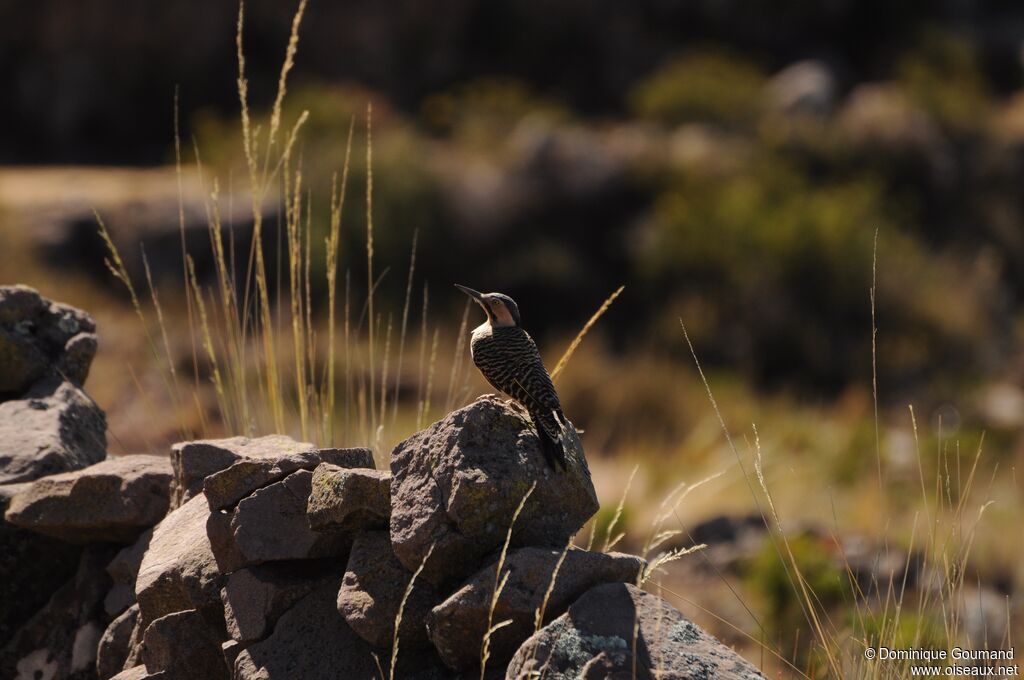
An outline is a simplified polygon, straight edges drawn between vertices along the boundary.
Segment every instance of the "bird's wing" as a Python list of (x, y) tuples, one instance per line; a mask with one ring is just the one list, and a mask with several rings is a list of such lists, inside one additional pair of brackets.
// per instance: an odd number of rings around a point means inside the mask
[(520, 328), (494, 329), (504, 335), (500, 339), (506, 358), (504, 375), (497, 381), (508, 386), (503, 389), (532, 410), (543, 412), (560, 411), (561, 407), (556, 391), (535, 344), (530, 335)]

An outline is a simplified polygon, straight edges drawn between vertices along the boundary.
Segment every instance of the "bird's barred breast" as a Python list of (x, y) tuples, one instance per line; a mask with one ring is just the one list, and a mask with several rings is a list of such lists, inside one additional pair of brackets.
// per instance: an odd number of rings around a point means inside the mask
[(491, 384), (531, 409), (549, 410), (560, 409), (559, 400), (535, 344), (527, 333), (519, 327), (511, 328), (494, 328), (487, 332), (474, 331), (471, 346), (472, 356), (475, 364)]

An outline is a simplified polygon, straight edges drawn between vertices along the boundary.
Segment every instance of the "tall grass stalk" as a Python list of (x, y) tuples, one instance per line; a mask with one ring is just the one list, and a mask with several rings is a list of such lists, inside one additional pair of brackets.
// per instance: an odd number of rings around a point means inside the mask
[(586, 335), (590, 330), (604, 314), (615, 300), (624, 290), (625, 286), (622, 285), (608, 297), (586, 323), (579, 332), (557, 363), (551, 374), (553, 381), (563, 371), (574, 353)]
[(496, 624), (493, 621), (494, 613), (510, 574), (507, 570), (503, 573), (504, 565), (515, 524), (526, 503), (536, 488), (537, 482), (535, 481), (521, 499), (512, 517), (495, 570), (495, 582), (488, 609), (487, 628), (483, 637), (481, 647), (480, 680), (485, 680), (487, 663), (490, 657), (490, 643), (493, 633), (512, 623), (511, 619), (500, 622)]

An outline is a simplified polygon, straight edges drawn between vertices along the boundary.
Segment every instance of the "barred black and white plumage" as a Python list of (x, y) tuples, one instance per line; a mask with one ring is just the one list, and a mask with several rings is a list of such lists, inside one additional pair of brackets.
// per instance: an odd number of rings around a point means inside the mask
[(457, 286), (481, 304), (488, 317), (485, 323), (472, 331), (471, 352), (474, 363), (492, 386), (511, 397), (524, 406), (530, 415), (539, 436), (545, 457), (552, 468), (566, 468), (566, 454), (563, 434), (567, 421), (563, 415), (559, 398), (534, 341), (520, 325), (519, 311), (515, 302), (507, 296), (499, 293), (482, 294), (462, 286)]

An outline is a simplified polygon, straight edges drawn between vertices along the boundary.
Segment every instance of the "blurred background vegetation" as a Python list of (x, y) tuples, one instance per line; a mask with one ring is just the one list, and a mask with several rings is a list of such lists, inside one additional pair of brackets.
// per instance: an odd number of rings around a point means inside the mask
[[(760, 446), (767, 486), (794, 536), (792, 561), (803, 565), (825, 610), (857, 600), (852, 568), (836, 556), (867, 540), (870, 555), (899, 545), (905, 567), (935, 546), (921, 545), (922, 518), (952, 517), (949, 542), (972, 551), (958, 576), (1003, 608), (1002, 622), (975, 617), (966, 636), (996, 640), (1021, 613), (1022, 485), (1015, 472), (1024, 455), (1024, 12), (1020, 3), (939, 1), (700, 2), (313, 2), (308, 9), (282, 118), (287, 129), (307, 110), (309, 116), (290, 162), (302, 172), (313, 321), (322, 322), (332, 186), (343, 169), (350, 124), (355, 130), (339, 257), (354, 323), (366, 296), (366, 109), (372, 102), (374, 235), (378, 333), (400, 322), (410, 289), (408, 362), (390, 365), (399, 409), (380, 441), (382, 454), (421, 422), (424, 394), (434, 390), (430, 417), (485, 390), (456, 340), (465, 304), (451, 282), (512, 294), (548, 362), (554, 363), (580, 326), (621, 283), (627, 287), (576, 353), (558, 384), (568, 413), (581, 428), (606, 510), (624, 493), (625, 547), (638, 548), (662, 497), (680, 483), (721, 475), (688, 495), (675, 517), (686, 532), (759, 509), (751, 460)], [(240, 133), (233, 3), (138, 3), (0, 0), (0, 250), (0, 279), (33, 284), (46, 295), (84, 307), (98, 318), (102, 345), (88, 388), (109, 414), (115, 452), (162, 451), (186, 431), (223, 435), (209, 388), (184, 407), (169, 404), (123, 288), (106, 269), (92, 208), (102, 215), (136, 283), (145, 283), (142, 244), (166, 315), (172, 366), (209, 385), (187, 317), (180, 245), (187, 241), (202, 287), (216, 280), (206, 223), (215, 176), (232, 255), (243, 270), (253, 223)], [(780, 555), (758, 543), (674, 573), (665, 582), (683, 608), (757, 660), (757, 643), (792, 652), (814, 637), (786, 574), (769, 564)], [(254, 125), (267, 126), (292, 14), (292, 4), (256, 0), (246, 5), (245, 48)], [(933, 640), (942, 626), (921, 596), (914, 619), (835, 618), (837, 627), (858, 636), (915, 634)], [(263, 238), (275, 299), (280, 302), (286, 273), (282, 205), (269, 197)], [(735, 443), (727, 442), (683, 336), (683, 321)], [(962, 522), (995, 500), (967, 541)], [(181, 139), (182, 175), (174, 170), (175, 111)], [(812, 675), (817, 661), (805, 650), (791, 658)], [(980, 446), (977, 480), (964, 484)], [(407, 281), (415, 234), (415, 271)], [(768, 655), (765, 669), (786, 668)], [(631, 467), (641, 467), (626, 494)]]

